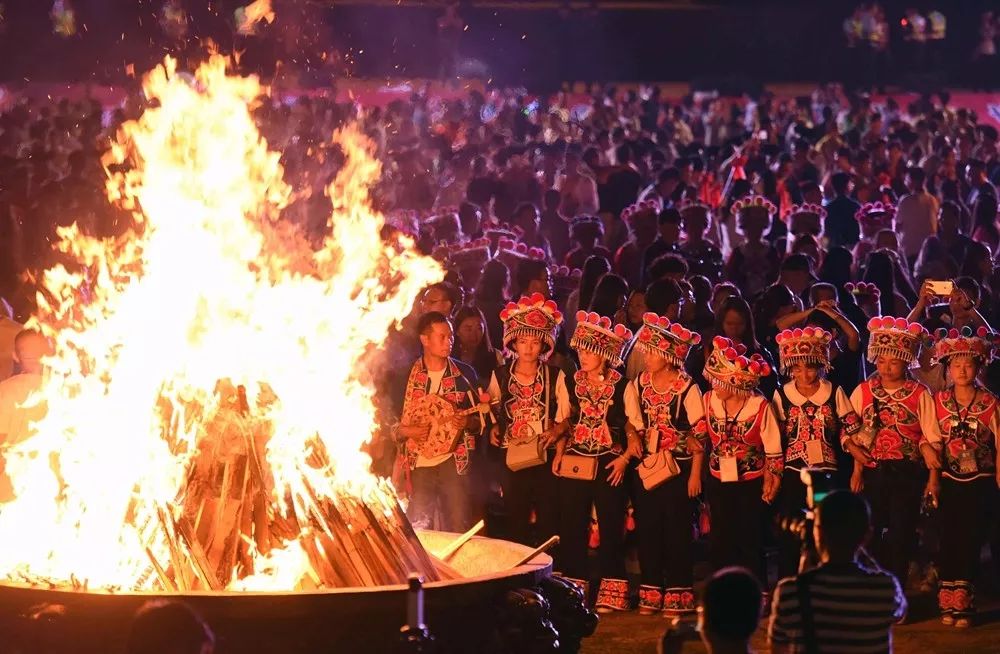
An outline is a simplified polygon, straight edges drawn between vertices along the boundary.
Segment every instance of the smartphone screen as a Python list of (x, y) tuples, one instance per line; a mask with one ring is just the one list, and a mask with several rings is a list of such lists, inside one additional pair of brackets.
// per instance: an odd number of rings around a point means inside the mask
[(954, 287), (954, 283), (951, 281), (929, 281), (928, 283), (931, 291), (938, 296), (949, 296), (952, 294)]

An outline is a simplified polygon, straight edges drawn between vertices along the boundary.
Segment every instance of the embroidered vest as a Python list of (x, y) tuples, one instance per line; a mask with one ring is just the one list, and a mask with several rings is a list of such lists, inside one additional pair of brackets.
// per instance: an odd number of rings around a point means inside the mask
[(720, 456), (732, 456), (736, 457), (739, 481), (753, 480), (763, 476), (767, 458), (765, 452), (761, 433), (763, 418), (768, 405), (766, 400), (760, 402), (760, 407), (749, 420), (733, 420), (715, 416), (711, 408), (712, 390), (704, 395), (705, 418), (699, 423), (699, 427), (706, 430), (711, 445), (709, 459), (709, 472), (713, 477), (720, 478)]
[[(473, 407), (475, 390), (453, 360), (449, 359), (446, 369), (437, 392), (461, 411)], [(421, 357), (413, 364), (408, 378), (404, 396), (403, 413), (403, 422), (406, 422), (410, 414), (412, 403), (430, 393), (431, 380)], [(466, 429), (460, 437), (453, 453), (456, 469), (460, 475), (468, 472), (470, 451), (475, 449), (475, 434)], [(416, 466), (418, 454), (415, 448), (404, 446), (403, 453), (411, 470)]]
[[(687, 443), (687, 438), (693, 429), (683, 402), (693, 382), (683, 371), (665, 392), (658, 392), (653, 386), (651, 373), (644, 371), (634, 381), (639, 397), (646, 429), (655, 429), (659, 436), (656, 451), (669, 450), (676, 460), (686, 460), (691, 458)], [(644, 444), (648, 454), (649, 446)]]
[(944, 440), (943, 475), (957, 481), (968, 481), (976, 478), (995, 475), (997, 454), (995, 442), (996, 435), (990, 430), (990, 425), (998, 408), (998, 399), (986, 389), (980, 389), (975, 400), (967, 409), (959, 406), (952, 389), (948, 388), (935, 394), (935, 414), (941, 426), (942, 436)]
[(624, 413), (621, 382), (623, 376), (616, 370), (610, 370), (605, 380), (593, 383), (582, 370), (574, 373), (574, 386), (573, 393), (579, 405), (579, 413), (571, 434), (568, 450), (573, 453), (588, 456), (599, 456), (609, 453), (619, 453), (623, 451), (624, 421)]
[[(509, 436), (524, 422), (540, 422), (546, 428), (555, 424), (558, 405), (556, 394), (556, 385), (561, 369), (551, 365), (540, 365), (533, 383), (528, 385), (521, 384), (513, 373), (514, 362), (510, 362), (497, 369), (495, 373), (500, 391), (500, 409), (497, 413), (497, 422), (502, 438), (501, 447), (507, 448)], [(546, 422), (545, 401), (548, 394), (548, 413)], [(546, 372), (549, 386), (547, 394), (545, 386)]]
[[(795, 405), (786, 394), (784, 385), (778, 387), (778, 392), (785, 420), (782, 430), (782, 446), (785, 453), (786, 468), (797, 470), (809, 467), (832, 470), (837, 468), (836, 452), (842, 434), (852, 435), (861, 429), (860, 418), (853, 411), (842, 418), (837, 414), (836, 397), (839, 386), (831, 384), (830, 396), (824, 403), (816, 404), (809, 399), (800, 405)], [(823, 464), (809, 464), (805, 442), (812, 440), (822, 440)]]
[(916, 461), (920, 459), (919, 444), (922, 438), (922, 430), (919, 417), (919, 405), (922, 394), (929, 392), (921, 383), (907, 379), (902, 388), (891, 394), (883, 387), (880, 379), (876, 374), (861, 384), (863, 408), (862, 417), (863, 424), (874, 424), (876, 436), (871, 448), (871, 454), (874, 461)]

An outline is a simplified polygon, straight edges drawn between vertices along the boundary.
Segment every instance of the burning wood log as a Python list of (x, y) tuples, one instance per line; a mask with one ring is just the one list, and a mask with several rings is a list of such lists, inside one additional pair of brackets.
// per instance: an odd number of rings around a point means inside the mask
[[(145, 583), (156, 584), (168, 591), (224, 590), (238, 580), (254, 574), (256, 557), (284, 547), (287, 542), (298, 541), (307, 559), (299, 586), (322, 588), (405, 584), (410, 573), (422, 574), (429, 582), (460, 577), (449, 564), (427, 553), (399, 505), (391, 485), (383, 480), (363, 491), (337, 486), (326, 450), (320, 441), (314, 441), (299, 481), (295, 483), (282, 504), (276, 501), (266, 449), (271, 424), (252, 415), (244, 389), (222, 383), (219, 387), (219, 408), (209, 417), (175, 506), (157, 506), (154, 520), (140, 529), (150, 564)], [(176, 433), (177, 416), (170, 415), (170, 433)], [(453, 553), (461, 545), (461, 541), (448, 550)]]

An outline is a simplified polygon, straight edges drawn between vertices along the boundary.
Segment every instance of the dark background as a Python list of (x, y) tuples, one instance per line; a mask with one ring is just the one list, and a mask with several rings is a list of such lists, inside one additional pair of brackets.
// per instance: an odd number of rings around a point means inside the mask
[[(692, 80), (702, 86), (744, 86), (765, 81), (817, 81), (841, 79), (865, 63), (846, 59), (841, 24), (857, 3), (829, 0), (722, 0), (715, 2), (662, 2), (635, 0), (602, 0), (597, 8), (560, 9), (557, 2), (463, 3), (461, 13), (469, 27), (460, 37), (460, 70), (502, 84), (517, 83), (536, 89), (552, 88), (562, 81)], [(441, 3), (368, 3), (357, 0), (320, 2), (273, 0), (278, 20), (250, 39), (233, 38), (231, 11), (250, 0), (189, 0), (186, 4), (192, 19), (191, 41), (211, 36), (226, 52), (235, 45), (246, 52), (243, 64), (267, 75), (277, 59), (295, 59), (298, 66), (314, 69), (323, 65), (318, 51), (335, 47), (345, 59), (337, 74), (364, 77), (435, 77), (440, 71), (437, 20), (442, 10)], [(78, 34), (67, 39), (52, 34), (49, 15), (52, 0), (6, 0), (4, 32), (0, 39), (0, 79), (91, 80), (103, 83), (123, 81), (125, 64), (133, 63), (140, 72), (179, 47), (165, 39), (156, 18), (161, 0), (76, 0)], [(890, 70), (903, 86), (963, 85), (976, 38), (980, 10), (1000, 3), (950, 0), (937, 3), (883, 2), (893, 30)], [(925, 12), (939, 5), (948, 18), (948, 36), (941, 65), (911, 71), (898, 24), (903, 10), (912, 4)]]

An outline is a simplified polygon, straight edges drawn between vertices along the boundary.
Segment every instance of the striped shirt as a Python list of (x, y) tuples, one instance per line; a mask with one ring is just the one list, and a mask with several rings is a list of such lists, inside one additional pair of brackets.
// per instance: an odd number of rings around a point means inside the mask
[[(907, 604), (900, 585), (894, 576), (884, 571), (870, 570), (854, 562), (846, 564), (825, 564), (807, 573), (808, 585), (818, 654), (879, 654), (892, 652), (891, 627), (905, 615)], [(779, 582), (775, 590), (768, 639), (778, 652), (805, 653), (797, 578), (788, 578)]]

